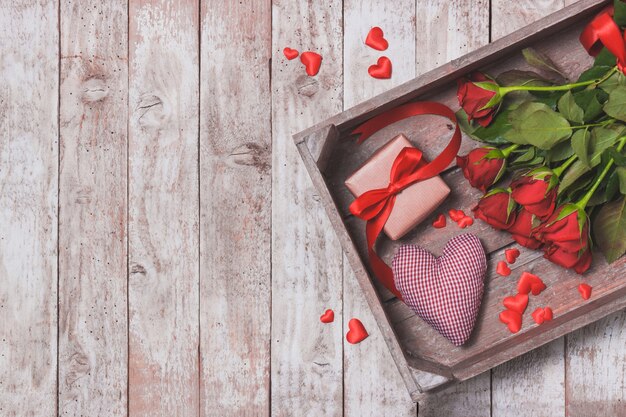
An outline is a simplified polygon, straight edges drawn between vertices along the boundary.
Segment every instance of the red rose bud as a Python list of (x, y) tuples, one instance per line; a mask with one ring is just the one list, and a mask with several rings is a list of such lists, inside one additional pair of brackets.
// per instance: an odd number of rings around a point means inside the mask
[(589, 221), (586, 212), (575, 204), (565, 204), (555, 210), (551, 217), (535, 229), (534, 233), (537, 238), (549, 246), (555, 246), (565, 251), (576, 254), (587, 249), (589, 241)]
[(476, 207), (472, 209), (476, 218), (480, 219), (497, 229), (504, 230), (512, 226), (516, 220), (515, 203), (508, 190), (500, 189), (494, 189), (482, 197), (479, 201)]
[(518, 212), (514, 223), (507, 231), (511, 233), (513, 239), (522, 246), (532, 249), (537, 249), (542, 246), (542, 242), (536, 239), (533, 233), (534, 223), (537, 219), (523, 207)]
[(530, 213), (540, 218), (544, 219), (550, 216), (554, 211), (556, 203), (558, 179), (548, 168), (539, 168), (526, 175), (519, 178), (511, 183), (512, 195), (513, 199)]
[(479, 72), (474, 72), (467, 77), (457, 80), (458, 87), (457, 94), (458, 100), (460, 105), (468, 116), (468, 121), (474, 120), (483, 127), (489, 126), (497, 110), (502, 99), (499, 90), (498, 84), (484, 74)]
[(457, 165), (462, 169), (463, 173), (473, 187), (477, 188), (484, 192), (491, 186), (496, 183), (505, 171), (506, 163), (506, 158), (504, 154), (500, 149), (491, 147), (476, 148), (463, 157), (457, 156)]

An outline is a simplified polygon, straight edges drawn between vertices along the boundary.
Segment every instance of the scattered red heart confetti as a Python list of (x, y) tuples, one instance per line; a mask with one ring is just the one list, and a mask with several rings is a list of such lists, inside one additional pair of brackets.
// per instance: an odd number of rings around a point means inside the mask
[(545, 322), (546, 321), (550, 321), (553, 317), (553, 313), (550, 307), (546, 307), (544, 308), (538, 308), (530, 315), (534, 318), (533, 319), (537, 324), (541, 324)]
[(301, 62), (305, 65), (306, 73), (310, 76), (315, 76), (319, 71), (321, 64), (322, 60), (322, 56), (319, 54), (314, 52), (306, 51), (301, 54), (300, 58)]
[(467, 216), (462, 217), (457, 223), (460, 228), (465, 228), (469, 226), (473, 225), (474, 221), (471, 217)]
[(499, 275), (504, 276), (508, 276), (511, 274), (511, 270), (508, 266), (506, 262), (502, 261), (499, 261), (497, 265), (496, 271)]
[(324, 314), (320, 316), (320, 321), (323, 323), (330, 323), (334, 321), (334, 311), (331, 309), (327, 309)]
[(460, 221), (462, 218), (467, 217), (463, 211), (462, 210), (450, 209), (449, 212), (448, 212), (451, 219), (456, 222)]
[(508, 263), (511, 264), (515, 263), (521, 252), (517, 249), (508, 249), (506, 250), (505, 251), (505, 257)]
[(583, 283), (582, 283), (578, 286), (578, 290), (581, 295), (583, 299), (588, 300), (591, 296), (592, 291), (592, 287), (587, 284)]
[(296, 49), (288, 48), (290, 47), (286, 47), (283, 49), (283, 53), (285, 57), (289, 60), (291, 60), (297, 57), (298, 57), (299, 53)]
[(438, 228), (442, 228), (446, 226), (446, 219), (444, 215), (442, 214), (441, 213), (433, 223), (432, 222), (433, 227)]
[(522, 315), (518, 312), (506, 309), (499, 314), (499, 318), (502, 323), (507, 324), (509, 330), (513, 333), (517, 333), (521, 329), (522, 321)]
[(368, 72), (373, 78), (382, 79), (387, 79), (391, 77), (392, 69), (392, 64), (388, 57), (383, 56), (378, 59), (377, 64), (372, 65), (368, 68)]
[(503, 305), (508, 309), (516, 312), (520, 314), (523, 314), (528, 304), (529, 298), (527, 294), (518, 294), (514, 296), (505, 297), (503, 300)]
[(527, 272), (523, 272), (519, 280), (518, 285), (518, 293), (522, 293), (527, 294), (530, 292), (535, 296), (540, 294), (546, 287), (543, 281), (537, 276), (533, 274)]
[(365, 40), (365, 44), (376, 50), (383, 51), (388, 48), (388, 42), (384, 37), (384, 33), (380, 27), (372, 27), (369, 32)]
[(349, 343), (354, 344), (359, 343), (365, 339), (369, 336), (364, 326), (360, 320), (352, 317), (348, 324), (349, 330), (346, 335), (346, 339)]

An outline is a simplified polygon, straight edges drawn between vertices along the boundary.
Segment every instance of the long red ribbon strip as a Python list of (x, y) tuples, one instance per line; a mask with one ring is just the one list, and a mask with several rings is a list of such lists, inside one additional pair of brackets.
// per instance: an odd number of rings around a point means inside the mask
[(455, 124), (455, 130), (449, 143), (437, 157), (429, 163), (425, 163), (422, 152), (415, 148), (405, 147), (395, 159), (391, 169), (389, 185), (385, 188), (368, 191), (358, 197), (350, 206), (351, 213), (366, 221), (366, 233), (368, 252), (371, 268), (379, 280), (398, 298), (402, 299), (401, 295), (395, 285), (392, 269), (377, 255), (374, 247), (377, 239), (380, 234), (394, 207), (396, 195), (406, 188), (415, 183), (438, 175), (452, 163), (460, 148), (461, 142), (461, 134), (454, 112), (445, 105), (434, 102), (413, 102), (392, 109), (365, 122), (351, 133), (360, 134), (359, 143), (365, 140), (377, 131), (400, 120), (417, 115), (439, 115), (447, 118)]
[(579, 38), (580, 42), (590, 55), (595, 56), (602, 50), (602, 47), (606, 47), (609, 52), (616, 56), (617, 65), (619, 70), (624, 72), (626, 68), (626, 43), (622, 32), (616, 23), (613, 18), (614, 9), (612, 5), (602, 10), (584, 29)]

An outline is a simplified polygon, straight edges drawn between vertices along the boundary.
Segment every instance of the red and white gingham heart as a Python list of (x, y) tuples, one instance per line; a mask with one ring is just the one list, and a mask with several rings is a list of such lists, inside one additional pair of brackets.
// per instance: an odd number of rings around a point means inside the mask
[(394, 256), (392, 263), (395, 283), (405, 302), (415, 313), (456, 346), (464, 344), (469, 338), (476, 321), (482, 299), (487, 262), (484, 250), (478, 238), (470, 233), (453, 237), (446, 245), (441, 256), (437, 258), (427, 250), (414, 245), (403, 245)]

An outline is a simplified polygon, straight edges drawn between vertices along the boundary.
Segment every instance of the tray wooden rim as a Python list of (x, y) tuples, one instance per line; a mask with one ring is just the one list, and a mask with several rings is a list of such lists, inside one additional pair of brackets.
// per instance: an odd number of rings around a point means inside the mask
[(428, 93), (468, 72), (490, 64), (539, 39), (557, 33), (571, 24), (593, 15), (611, 0), (582, 0), (509, 35), (450, 62), (373, 98), (357, 105), (294, 135), (294, 141), (348, 259), (389, 350), (413, 401), (418, 401), (429, 393), (436, 392), (457, 381), (464, 380), (487, 370), (626, 307), (626, 291), (615, 292), (610, 300), (602, 299), (603, 304), (587, 304), (589, 312), (571, 319), (517, 345), (515, 349), (507, 349), (486, 360), (479, 361), (464, 369), (444, 369), (406, 355), (399, 342), (379, 295), (339, 212), (322, 174), (332, 143), (340, 137), (342, 132), (347, 132), (369, 118)]

